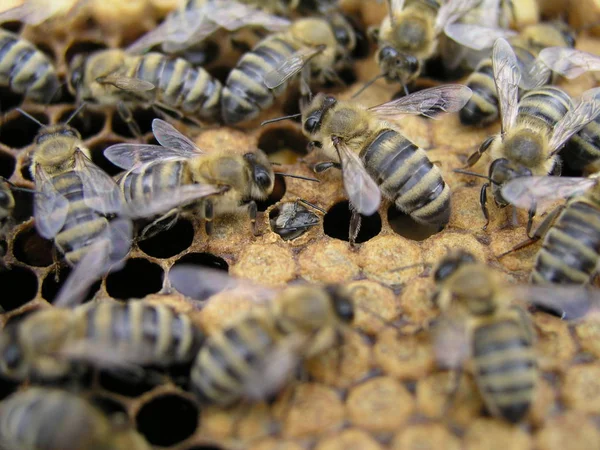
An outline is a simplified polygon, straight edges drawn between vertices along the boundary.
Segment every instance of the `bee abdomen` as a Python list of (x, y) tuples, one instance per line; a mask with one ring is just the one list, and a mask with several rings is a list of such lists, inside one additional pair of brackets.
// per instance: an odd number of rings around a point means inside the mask
[(531, 281), (535, 283), (548, 283), (583, 284), (588, 283), (595, 272), (600, 258), (600, 210), (587, 203), (581, 202), (576, 202), (568, 205), (558, 218), (553, 227), (548, 230), (541, 248), (537, 255), (534, 269), (531, 276)]
[(254, 49), (242, 57), (235, 68), (231, 71), (227, 79), (226, 84), (222, 91), (221, 104), (221, 109), (224, 123), (230, 124), (252, 119), (261, 111), (271, 106), (275, 98), (286, 88), (287, 82), (272, 90), (266, 87), (264, 83), (264, 75), (275, 69), (292, 54), (298, 49), (283, 37), (273, 36), (258, 43)]
[(464, 107), (460, 110), (459, 115), (462, 124), (470, 126), (482, 126), (490, 123), (496, 120), (499, 116), (498, 103), (498, 98), (494, 80), (491, 58), (486, 58), (480, 62), (475, 70), (467, 79), (466, 85), (472, 90), (473, 94), (471, 98)]
[(575, 170), (583, 170), (587, 165), (600, 159), (600, 116), (599, 116), (589, 123), (576, 134), (570, 138), (565, 147), (561, 153), (562, 158), (568, 166)]
[(187, 161), (170, 161), (151, 164), (143, 168), (138, 172), (128, 172), (117, 181), (125, 202), (130, 203), (146, 198), (154, 193), (160, 193), (168, 191), (181, 185)]
[(448, 222), (450, 214), (450, 192), (439, 171), (431, 162), (424, 151), (395, 130), (384, 130), (360, 153), (367, 169), (380, 186), (381, 190), (388, 198), (392, 198), (399, 209), (409, 215), (418, 222), (443, 226)]
[(476, 380), (487, 407), (494, 414), (498, 414), (511, 422), (516, 423), (522, 419), (529, 409), (532, 399), (535, 385), (536, 371), (535, 357), (529, 338), (518, 322), (513, 320), (504, 320), (480, 326), (475, 330), (473, 340), (473, 351)]
[(572, 101), (568, 94), (560, 89), (553, 86), (547, 86), (532, 90), (524, 94), (519, 103), (517, 121), (521, 122), (525, 121), (536, 124), (540, 129), (545, 129), (549, 132), (553, 129), (556, 124), (572, 107)]

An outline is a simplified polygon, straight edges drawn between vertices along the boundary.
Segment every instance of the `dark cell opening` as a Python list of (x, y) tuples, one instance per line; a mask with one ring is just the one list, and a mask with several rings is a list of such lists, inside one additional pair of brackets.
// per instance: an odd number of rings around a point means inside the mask
[(10, 311), (16, 309), (34, 299), (37, 293), (38, 287), (38, 281), (34, 272), (27, 268), (15, 265), (0, 271), (0, 286), (6, 287), (10, 286), (19, 287), (10, 292), (6, 291), (0, 296), (0, 306), (5, 311)]
[[(46, 276), (42, 283), (42, 289), (41, 293), (43, 298), (47, 300), (48, 302), (53, 303), (60, 289), (66, 281), (72, 270), (69, 266), (64, 265), (60, 267), (58, 281), (56, 279), (56, 274), (54, 270), (51, 270)], [(82, 299), (82, 303), (86, 303), (92, 299), (101, 286), (101, 280), (97, 280), (90, 288), (86, 296)]]
[[(143, 135), (151, 131), (152, 121), (156, 117), (156, 113), (151, 108), (147, 109), (138, 108), (134, 109), (128, 105), (132, 113), (134, 122), (137, 124), (142, 134)], [(132, 132), (128, 124), (121, 117), (117, 111), (114, 111), (112, 118), (112, 130), (120, 136), (128, 138), (138, 138)]]
[[(219, 46), (215, 41), (207, 40), (194, 46), (177, 53), (176, 56), (183, 58), (191, 64), (195, 66), (205, 66), (215, 61), (219, 55)], [(156, 51), (160, 51), (159, 47)]]
[(295, 129), (285, 128), (273, 128), (262, 133), (258, 142), (258, 147), (268, 155), (270, 161), (282, 164), (295, 164), (299, 158), (308, 154), (307, 148), (308, 140), (301, 132)]
[[(285, 116), (301, 113), (301, 105), (302, 95), (299, 89), (289, 89), (282, 106), (282, 111)], [(292, 119), (287, 119), (297, 123), (301, 123), (301, 117), (297, 117)]]
[[(180, 265), (193, 265), (211, 269), (221, 270), (228, 273), (229, 266), (225, 260), (215, 255), (208, 253), (191, 253), (182, 257), (175, 263), (173, 267)], [(212, 286), (198, 286), (192, 282), (193, 286), (184, 279), (178, 279), (170, 276), (171, 285), (182, 294), (197, 300), (204, 300), (217, 293), (219, 289)]]
[(99, 42), (91, 41), (73, 41), (69, 46), (65, 54), (65, 59), (69, 64), (75, 56), (80, 54), (85, 55), (93, 53), (93, 52), (107, 48), (105, 44)]
[(13, 219), (18, 223), (22, 222), (28, 219), (33, 216), (33, 207), (34, 193), (26, 191), (18, 190), (13, 190), (13, 196), (15, 200), (15, 207), (13, 211)]
[(98, 379), (101, 387), (113, 393), (123, 395), (129, 397), (137, 397), (150, 390), (156, 387), (157, 383), (149, 377), (145, 377), (143, 372), (132, 374), (115, 370), (114, 372), (100, 371)]
[[(40, 126), (29, 118), (19, 113), (19, 114), (2, 124), (2, 128), (0, 131), (0, 142), (12, 148), (22, 148), (30, 145), (33, 141), (40, 128)], [(48, 119), (44, 114), (27, 112), (42, 123), (47, 124), (49, 123)], [(4, 102), (4, 98), (2, 98), (2, 102)], [(2, 103), (2, 108), (5, 108)]]
[(20, 383), (17, 381), (11, 380), (7, 378), (0, 376), (0, 401), (4, 400), (7, 397), (17, 391)]
[(231, 67), (221, 65), (206, 69), (209, 74), (213, 77), (220, 81), (224, 86), (231, 70)]
[[(331, 237), (345, 241), (349, 241), (349, 229), (351, 214), (348, 201), (344, 201), (334, 205), (327, 213), (324, 218), (324, 230), (325, 234)], [(360, 243), (365, 242), (378, 235), (381, 230), (382, 225), (379, 213), (376, 213), (370, 216), (362, 216), (361, 226), (358, 235), (356, 239), (356, 243)]]
[(21, 175), (24, 179), (29, 181), (34, 182), (34, 179), (31, 173), (30, 166), (31, 168), (31, 154), (28, 154), (22, 161), (20, 169)]
[(112, 163), (104, 156), (104, 150), (110, 146), (116, 144), (120, 143), (123, 141), (109, 140), (101, 140), (101, 141), (91, 146), (90, 145), (91, 158), (93, 162), (111, 176), (113, 176), (124, 171)]
[(38, 234), (36, 228), (32, 226), (17, 234), (13, 244), (13, 253), (16, 259), (28, 265), (38, 267), (45, 267), (50, 266), (53, 262), (52, 252), (53, 242), (42, 237)]
[(179, 219), (175, 225), (168, 230), (163, 231), (148, 239), (138, 242), (139, 248), (148, 255), (158, 258), (169, 258), (178, 254), (185, 250), (192, 244), (194, 236), (194, 229), (192, 224), (187, 220), (183, 219)]
[(91, 403), (102, 411), (107, 415), (122, 414), (126, 414), (127, 411), (124, 405), (120, 402), (112, 398), (101, 395), (95, 395), (90, 398)]
[(286, 189), (286, 185), (283, 176), (276, 176), (273, 190), (269, 197), (264, 201), (257, 202), (258, 211), (264, 211), (279, 201), (285, 195)]
[[(7, 179), (11, 177), (14, 172), (16, 165), (16, 159), (10, 154), (6, 152), (0, 151), (0, 177), (3, 177)], [(3, 132), (0, 130), (0, 134)]]
[(162, 288), (163, 272), (161, 267), (144, 259), (138, 258), (128, 260), (124, 268), (116, 272), (110, 273), (106, 279), (106, 288), (109, 295), (116, 299), (126, 300), (132, 298), (142, 298), (150, 294), (156, 293)]
[(199, 413), (198, 409), (194, 403), (186, 398), (172, 394), (155, 397), (144, 405), (139, 411), (136, 417), (136, 423), (137, 429), (146, 439), (151, 445), (168, 447), (183, 441), (192, 435), (195, 431), (198, 424)]
[[(70, 126), (78, 130), (82, 137), (83, 140), (97, 135), (104, 127), (106, 120), (105, 114), (84, 108), (77, 113), (69, 122)], [(66, 123), (69, 119), (76, 109), (71, 109), (64, 112), (60, 117), (58, 123)]]
[(9, 21), (0, 24), (0, 28), (1, 28), (16, 34), (20, 33), (20, 32), (23, 27), (23, 23), (19, 21)]
[[(0, 113), (4, 114), (8, 111), (20, 106), (23, 102), (24, 96), (20, 94), (14, 93), (9, 87), (3, 86), (0, 89)], [(4, 132), (4, 130), (0, 130), (0, 137)]]
[(392, 204), (388, 209), (388, 221), (393, 231), (398, 234), (408, 239), (418, 241), (422, 241), (439, 232), (443, 229), (438, 226), (422, 224), (417, 222), (408, 215), (400, 211)]

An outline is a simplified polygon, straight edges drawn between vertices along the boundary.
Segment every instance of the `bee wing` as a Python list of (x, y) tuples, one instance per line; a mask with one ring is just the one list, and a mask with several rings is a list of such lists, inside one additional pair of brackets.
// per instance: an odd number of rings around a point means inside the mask
[(52, 239), (62, 228), (65, 222), (69, 208), (69, 203), (67, 199), (55, 189), (53, 183), (43, 169), (38, 165), (35, 169), (35, 182), (37, 191), (34, 197), (34, 208), (35, 226), (39, 234), (46, 239)]
[(119, 189), (115, 181), (105, 172), (93, 163), (79, 148), (74, 154), (75, 164), (74, 168), (77, 172), (82, 183), (85, 203), (91, 208), (102, 214), (109, 214), (121, 212), (123, 208)]
[(538, 57), (532, 62), (527, 62), (517, 57), (519, 68), (521, 75), (521, 79), (519, 83), (519, 88), (526, 90), (531, 90), (548, 83), (550, 78), (551, 72), (549, 68)]
[(124, 260), (130, 249), (133, 236), (132, 222), (125, 219), (114, 219), (104, 231), (90, 247), (88, 251), (77, 264), (61, 288), (53, 304), (57, 307), (72, 307), (82, 302), (91, 286), (109, 271), (119, 270), (124, 264)]
[(247, 298), (259, 303), (265, 303), (271, 301), (277, 294), (277, 290), (258, 285), (250, 281), (232, 277), (223, 271), (209, 268), (191, 265), (178, 264), (172, 267), (169, 273), (169, 279), (172, 285), (178, 292), (199, 302), (198, 307), (203, 307), (207, 298), (224, 290), (240, 289)]
[(448, 0), (439, 8), (435, 24), (436, 35), (442, 32), (448, 24), (453, 23), (466, 13), (478, 5), (482, 0)]
[(520, 299), (536, 306), (540, 306), (551, 310), (562, 315), (563, 319), (571, 321), (579, 321), (591, 315), (600, 313), (600, 290), (596, 287), (577, 285), (524, 285), (511, 287), (511, 291), (515, 296), (516, 299)]
[(509, 43), (504, 38), (498, 38), (494, 44), (492, 54), (492, 62), (494, 74), (494, 79), (498, 94), (500, 108), (502, 121), (502, 132), (504, 133), (511, 129), (516, 122), (518, 101), (518, 95), (519, 83), (521, 79), (521, 74), (516, 56)]
[(228, 1), (214, 2), (207, 4), (209, 20), (214, 22), (229, 31), (234, 31), (246, 26), (259, 26), (269, 31), (275, 32), (284, 30), (292, 23), (287, 19), (270, 14), (258, 8), (234, 1), (228, 0)]
[(388, 0), (389, 6), (389, 11), (392, 13), (401, 11), (404, 8), (405, 0)]
[(381, 118), (394, 118), (402, 115), (411, 114), (413, 115), (418, 114), (433, 118), (445, 113), (449, 113), (459, 111), (468, 102), (471, 97), (472, 93), (471, 89), (466, 86), (458, 84), (449, 84), (425, 89), (389, 102), (368, 109)]
[(365, 215), (371, 215), (375, 213), (379, 207), (381, 200), (381, 193), (377, 184), (367, 172), (362, 162), (356, 154), (342, 141), (338, 138), (334, 137), (333, 142), (341, 162), (344, 186), (350, 202), (359, 213)]
[(55, 16), (66, 15), (74, 9), (76, 3), (84, 3), (80, 0), (61, 1), (51, 0), (25, 0), (23, 4), (7, 10), (0, 13), (0, 22), (18, 21), (32, 25), (39, 25), (51, 18)]
[(557, 153), (565, 142), (574, 134), (580, 130), (591, 121), (595, 119), (600, 113), (600, 88), (594, 88), (584, 92), (577, 101), (574, 107), (567, 112), (555, 126), (552, 136), (550, 139), (549, 146), (553, 154)]
[(267, 88), (273, 89), (279, 86), (302, 70), (306, 63), (312, 58), (323, 51), (325, 49), (325, 45), (321, 45), (316, 47), (305, 47), (292, 54), (275, 69), (265, 74), (264, 79), (264, 83)]
[(500, 37), (507, 38), (517, 35), (518, 33), (512, 30), (501, 28), (488, 27), (483, 25), (456, 23), (447, 24), (444, 30), (445, 34), (454, 41), (465, 47), (479, 51), (487, 49), (491, 49), (495, 41)]
[(189, 158), (189, 153), (173, 148), (165, 147), (158, 145), (122, 143), (110, 146), (104, 150), (104, 156), (111, 162), (117, 166), (126, 170), (134, 169), (138, 170), (144, 165), (151, 163), (175, 159), (185, 159)]
[(441, 367), (452, 369), (460, 368), (465, 361), (471, 356), (471, 342), (467, 330), (465, 321), (448, 315), (445, 315), (436, 320), (432, 328), (434, 351), (437, 363)]
[(96, 78), (97, 83), (112, 85), (120, 89), (128, 91), (136, 92), (140, 92), (153, 90), (156, 86), (152, 83), (138, 78), (130, 77), (118, 74), (111, 74)]
[(187, 158), (195, 156), (204, 152), (196, 146), (192, 140), (185, 136), (169, 123), (160, 119), (154, 119), (152, 123), (152, 128), (154, 136), (161, 145), (178, 151), (180, 156)]
[(503, 197), (512, 204), (520, 208), (527, 209), (536, 204), (536, 211), (544, 211), (546, 206), (559, 199), (565, 199), (577, 194), (581, 194), (596, 184), (597, 180), (589, 178), (571, 177), (560, 177), (543, 176), (539, 177), (519, 177), (511, 180), (502, 186), (501, 192)]
[(600, 57), (594, 54), (570, 48), (558, 47), (549, 47), (541, 51), (538, 58), (548, 67), (553, 71), (569, 79), (575, 78), (589, 71), (596, 71), (600, 70)]

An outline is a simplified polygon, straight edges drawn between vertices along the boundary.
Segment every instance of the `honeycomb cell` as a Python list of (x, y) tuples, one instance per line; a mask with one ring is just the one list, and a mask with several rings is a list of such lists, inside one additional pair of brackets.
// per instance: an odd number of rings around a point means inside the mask
[(174, 445), (185, 440), (193, 434), (198, 424), (199, 416), (199, 410), (195, 403), (182, 396), (173, 394), (167, 394), (155, 397), (143, 405), (137, 413), (135, 420), (137, 429), (146, 439), (150, 444), (163, 447)]
[(441, 231), (440, 227), (436, 225), (431, 225), (418, 223), (409, 215), (402, 212), (392, 205), (387, 209), (387, 216), (388, 222), (393, 231), (403, 237), (415, 241), (422, 241)]
[(543, 370), (556, 370), (565, 367), (572, 359), (576, 352), (576, 347), (572, 337), (567, 323), (556, 317), (543, 313), (537, 313), (534, 317), (534, 325), (537, 332), (537, 337), (536, 348), (540, 351), (542, 356), (538, 356), (538, 363)]
[[(2, 123), (2, 131), (0, 134), (0, 142), (11, 148), (18, 149), (23, 148), (31, 144), (39, 130), (40, 125), (32, 120), (32, 119), (19, 113), (19, 114), (10, 119)], [(36, 112), (26, 111), (35, 119), (45, 125), (49, 124), (49, 120), (46, 115)]]
[(295, 277), (296, 267), (292, 253), (288, 248), (258, 244), (254, 244), (243, 248), (236, 264), (231, 267), (231, 274), (236, 276), (249, 278), (263, 284), (271, 286), (284, 284), (290, 281)]
[(360, 266), (363, 267), (363, 271), (370, 280), (377, 281), (389, 286), (393, 286), (402, 284), (423, 271), (423, 267), (419, 266), (422, 261), (422, 252), (420, 246), (413, 242), (394, 235), (385, 235), (377, 237), (362, 245), (359, 252), (360, 260)]
[(15, 237), (13, 245), (13, 253), (16, 259), (28, 265), (36, 267), (47, 267), (53, 263), (53, 242), (43, 238), (37, 233), (36, 228), (32, 226), (21, 231)]
[(333, 283), (340, 283), (357, 277), (360, 269), (356, 261), (356, 255), (350, 248), (348, 244), (337, 240), (326, 240), (303, 249), (299, 255), (298, 260), (300, 271), (305, 279), (312, 282)]
[[(143, 135), (151, 131), (152, 120), (157, 117), (152, 109), (135, 108), (131, 112), (134, 121), (138, 126), (142, 135)], [(111, 130), (118, 135), (127, 138), (138, 138), (133, 133), (130, 127), (116, 111), (112, 113), (111, 126)]]
[(501, 421), (491, 419), (479, 418), (473, 421), (466, 431), (464, 440), (466, 450), (526, 450), (532, 448), (532, 440), (529, 434), (524, 430)]
[[(349, 240), (349, 229), (351, 212), (348, 201), (343, 201), (330, 208), (324, 218), (323, 224), (325, 234), (333, 238), (348, 242)], [(359, 232), (356, 238), (356, 243), (361, 243), (366, 242), (378, 235), (382, 229), (381, 219), (378, 212), (370, 216), (365, 216), (361, 215), (361, 224)]]
[[(57, 282), (55, 269), (48, 272), (45, 277), (42, 283), (41, 296), (50, 303), (53, 303), (57, 295), (69, 276), (72, 270), (69, 266), (64, 266), (59, 268), (59, 277)], [(90, 287), (86, 295), (82, 298), (82, 302), (86, 302), (92, 299), (101, 286), (101, 280), (99, 280)]]
[(590, 317), (590, 318), (575, 326), (575, 332), (579, 342), (583, 350), (590, 353), (595, 356), (596, 359), (600, 358), (600, 318), (596, 317)]
[(0, 151), (0, 177), (8, 179), (11, 177), (15, 170), (16, 165), (16, 161), (14, 157), (9, 152)]
[(34, 193), (29, 191), (21, 190), (13, 190), (13, 196), (15, 200), (15, 207), (12, 216), (16, 224), (18, 224), (29, 219), (33, 214), (33, 205)]
[(366, 432), (356, 429), (348, 429), (336, 434), (324, 438), (316, 445), (315, 450), (381, 450), (383, 447)]
[(114, 176), (124, 171), (112, 163), (104, 156), (104, 150), (109, 147), (115, 144), (121, 143), (123, 141), (115, 140), (107, 140), (103, 139), (96, 142), (90, 146), (91, 159), (95, 164), (111, 176)]
[(597, 414), (600, 409), (600, 365), (596, 364), (575, 365), (569, 369), (564, 377), (562, 388), (561, 396), (566, 404), (577, 411)]
[(375, 334), (391, 324), (397, 317), (399, 312), (395, 296), (392, 290), (383, 286), (378, 283), (367, 280), (352, 282), (348, 286), (351, 291), (352, 299), (354, 303), (355, 315), (353, 325), (368, 334)]
[(427, 339), (417, 335), (404, 335), (399, 331), (390, 327), (380, 333), (374, 348), (374, 357), (378, 367), (382, 368), (388, 374), (393, 375), (401, 379), (419, 379), (429, 372), (434, 366), (434, 358), (433, 349)]
[(570, 412), (549, 419), (543, 428), (536, 433), (535, 438), (536, 446), (541, 450), (560, 450), (570, 448), (576, 448), (579, 450), (594, 450), (600, 448), (600, 432), (597, 426), (588, 418), (583, 414), (575, 412)]
[(187, 220), (183, 219), (179, 219), (175, 225), (169, 229), (161, 232), (150, 238), (138, 242), (139, 248), (145, 253), (150, 256), (163, 259), (175, 256), (187, 249), (192, 244), (194, 237), (194, 229), (192, 224)]
[(162, 287), (163, 271), (161, 267), (145, 259), (139, 258), (129, 259), (121, 270), (109, 274), (106, 280), (106, 291), (112, 298), (124, 300), (132, 298), (142, 298), (150, 294), (158, 292)]
[(58, 123), (67, 123), (72, 127), (78, 130), (84, 140), (95, 136), (103, 130), (106, 122), (106, 114), (98, 111), (85, 109), (81, 110), (73, 109), (67, 109), (59, 116)]
[(0, 271), (0, 286), (18, 286), (20, 289), (15, 289), (5, 290), (0, 297), (0, 307), (5, 311), (11, 311), (20, 307), (35, 298), (38, 290), (38, 280), (36, 274), (29, 268), (14, 264), (9, 267)]
[(308, 141), (304, 135), (297, 129), (285, 127), (271, 128), (264, 131), (260, 136), (258, 140), (258, 147), (268, 155), (270, 161), (282, 164), (295, 164), (299, 158), (304, 156), (308, 153), (307, 148)]
[(391, 447), (392, 450), (420, 450), (424, 449), (447, 450), (461, 450), (461, 445), (460, 440), (441, 424), (435, 423), (429, 423), (427, 424), (416, 424), (410, 427), (406, 427), (395, 435)]

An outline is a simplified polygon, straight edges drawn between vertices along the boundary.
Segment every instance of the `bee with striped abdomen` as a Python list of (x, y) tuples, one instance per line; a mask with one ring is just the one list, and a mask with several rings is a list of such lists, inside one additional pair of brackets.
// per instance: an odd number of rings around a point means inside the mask
[(303, 133), (332, 161), (320, 163), (314, 168), (318, 173), (331, 167), (341, 168), (345, 189), (354, 210), (350, 225), (350, 242), (354, 243), (360, 223), (360, 214), (371, 215), (378, 209), (382, 194), (393, 201), (397, 208), (419, 222), (443, 227), (447, 224), (450, 214), (450, 189), (442, 178), (440, 171), (428, 158), (425, 152), (402, 135), (393, 124), (384, 119), (396, 119), (403, 114), (419, 114), (431, 117), (460, 110), (470, 97), (470, 89), (461, 85), (448, 85), (423, 90), (378, 106), (366, 108), (352, 101), (338, 101), (333, 97), (320, 94), (302, 111)]
[(0, 87), (6, 87), (11, 91), (24, 97), (34, 102), (45, 104), (60, 96), (60, 83), (56, 69), (50, 58), (28, 41), (4, 29), (0, 29)]
[(17, 450), (150, 450), (150, 446), (140, 434), (132, 427), (116, 421), (112, 421), (99, 410), (77, 395), (56, 389), (33, 387), (13, 394), (0, 403), (0, 441), (2, 448)]
[(230, 72), (222, 92), (221, 105), (223, 120), (226, 124), (232, 124), (253, 119), (263, 110), (267, 109), (286, 89), (289, 79), (300, 73), (300, 88), (303, 96), (308, 96), (310, 92), (309, 87), (311, 77), (321, 83), (329, 79), (337, 80), (335, 71), (339, 63), (352, 52), (356, 44), (356, 34), (350, 22), (341, 14), (333, 13), (324, 18), (305, 18), (294, 21), (287, 31), (270, 35), (263, 39), (249, 52), (243, 55), (234, 69)]
[[(498, 92), (502, 123), (502, 132), (485, 140), (477, 151), (468, 158), (468, 166), (474, 165), (480, 158), (482, 154), (489, 151), (492, 162), (489, 167), (489, 179), (494, 200), (499, 207), (507, 206), (508, 202), (502, 197), (501, 188), (508, 180), (521, 176), (540, 176), (558, 172), (560, 168), (556, 154), (570, 137), (594, 118), (598, 113), (598, 102), (594, 90), (586, 91), (575, 104), (565, 92), (555, 87), (549, 86), (529, 91), (518, 102), (518, 93), (521, 74), (515, 54), (506, 40), (498, 39), (494, 45), (492, 57), (495, 84)], [(486, 221), (485, 228), (489, 222), (489, 216), (486, 204), (488, 182), (482, 186), (481, 197), (482, 210)], [(531, 210), (527, 229), (529, 234), (531, 227), (531, 220), (535, 211)]]

